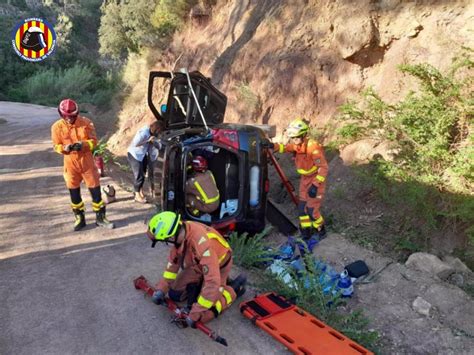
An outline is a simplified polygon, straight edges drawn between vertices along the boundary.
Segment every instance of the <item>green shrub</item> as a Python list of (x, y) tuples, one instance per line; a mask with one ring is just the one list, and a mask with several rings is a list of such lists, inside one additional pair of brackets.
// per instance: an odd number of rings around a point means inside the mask
[(113, 95), (118, 88), (118, 84), (119, 80), (117, 75), (106, 75), (100, 74), (91, 67), (77, 64), (69, 69), (56, 69), (52, 68), (41, 71), (26, 79), (17, 86), (10, 90), (9, 96), (19, 101), (35, 103), (44, 105), (55, 106), (65, 97), (70, 97), (81, 103), (90, 103), (98, 106), (102, 108), (107, 108)]
[(196, 0), (160, 0), (156, 6), (151, 16), (151, 23), (158, 32), (161, 37), (168, 37), (171, 35), (184, 24), (186, 16), (192, 7), (199, 2)]
[(229, 242), (232, 249), (234, 264), (247, 268), (253, 267), (272, 259), (268, 247), (264, 242), (264, 238), (267, 236), (271, 229), (271, 227), (267, 227), (264, 231), (254, 236), (249, 236), (248, 233), (243, 233), (239, 235), (236, 231), (232, 233), (229, 238)]
[(242, 81), (236, 86), (238, 98), (239, 101), (244, 103), (249, 110), (249, 111), (253, 112), (258, 110), (261, 106), (261, 100), (259, 96), (255, 93), (247, 82)]
[[(380, 141), (390, 141), (397, 152), (394, 161), (374, 160), (368, 169), (361, 170), (368, 183), (372, 184), (386, 203), (393, 206), (395, 210), (404, 211), (406, 218), (399, 226), (400, 238), (396, 247), (413, 251), (420, 247), (420, 240), (424, 240), (423, 247), (428, 249), (430, 236), (434, 230), (454, 230), (465, 235), (474, 247), (473, 227), (474, 223), (474, 135), (473, 131), (474, 97), (472, 89), (474, 82), (472, 72), (474, 64), (471, 58), (472, 51), (466, 50), (461, 56), (454, 58), (452, 67), (445, 73), (428, 64), (406, 65), (399, 66), (401, 71), (418, 79), (420, 89), (411, 92), (398, 103), (388, 104), (372, 89), (365, 90), (359, 103), (352, 101), (340, 107), (339, 119), (350, 122), (336, 132), (346, 143), (362, 138), (374, 138)], [(413, 238), (413, 234), (421, 234), (418, 241)]]

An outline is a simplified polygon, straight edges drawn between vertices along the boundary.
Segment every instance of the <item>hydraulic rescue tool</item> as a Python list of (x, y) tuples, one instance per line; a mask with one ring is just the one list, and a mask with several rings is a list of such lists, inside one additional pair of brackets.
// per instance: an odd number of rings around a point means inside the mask
[[(177, 306), (173, 301), (166, 297), (166, 301), (164, 304), (176, 317), (172, 320), (178, 325), (180, 320), (184, 320), (187, 316), (187, 311)], [(226, 339), (218, 335), (201, 322), (197, 321), (199, 322), (195, 322), (195, 327), (206, 335), (213, 340), (225, 346), (228, 346)], [(146, 295), (153, 296), (155, 289), (151, 286), (149, 284), (145, 277), (141, 275), (134, 280), (134, 285), (136, 289), (144, 291)]]
[(272, 151), (269, 148), (268, 153), (268, 155), (272, 164), (275, 168), (290, 196), (295, 205), (298, 205), (298, 199), (295, 194), (295, 188), (286, 176), (283, 170), (277, 161)]

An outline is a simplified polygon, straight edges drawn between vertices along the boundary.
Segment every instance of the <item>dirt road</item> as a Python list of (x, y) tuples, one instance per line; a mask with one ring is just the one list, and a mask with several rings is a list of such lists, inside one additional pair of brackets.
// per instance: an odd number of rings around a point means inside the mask
[(69, 198), (62, 176), (62, 158), (51, 150), (50, 126), (58, 117), (55, 109), (32, 105), (0, 102), (0, 119), (5, 119), (7, 123), (0, 123), (0, 295), (0, 354), (129, 353), (197, 353), (262, 354), (285, 353), (280, 346), (245, 320), (235, 307), (210, 325), (228, 340), (229, 347), (225, 348), (208, 340), (202, 333), (189, 329), (181, 330), (169, 323), (170, 317), (166, 310), (156, 306), (133, 288), (132, 279), (141, 274), (155, 281), (166, 263), (167, 247), (162, 245), (152, 249), (144, 235), (145, 219), (153, 213), (153, 208), (134, 204), (129, 193), (118, 188), (118, 202), (109, 206), (108, 217), (117, 224), (115, 231), (103, 230), (95, 227), (90, 197), (86, 188), (82, 191), (86, 206), (86, 218), (89, 224), (84, 232), (76, 233), (71, 231), (73, 216), (69, 207)]

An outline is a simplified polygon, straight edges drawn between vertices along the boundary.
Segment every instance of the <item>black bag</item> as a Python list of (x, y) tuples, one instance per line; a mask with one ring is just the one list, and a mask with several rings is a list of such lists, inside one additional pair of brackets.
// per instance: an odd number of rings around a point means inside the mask
[(349, 276), (354, 278), (358, 278), (365, 275), (369, 274), (369, 270), (367, 265), (364, 261), (360, 260), (351, 263), (345, 266), (345, 268), (347, 271)]

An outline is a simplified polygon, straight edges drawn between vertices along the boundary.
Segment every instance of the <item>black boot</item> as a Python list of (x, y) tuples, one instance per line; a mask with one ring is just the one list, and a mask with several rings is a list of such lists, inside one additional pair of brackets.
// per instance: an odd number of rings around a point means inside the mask
[(246, 291), (245, 284), (246, 286), (247, 279), (245, 275), (244, 274), (240, 274), (233, 280), (229, 282), (228, 281), (228, 285), (234, 289), (237, 298), (241, 297)]
[(73, 209), (75, 216), (74, 231), (79, 231), (86, 226), (85, 216), (84, 211), (75, 209)]
[(96, 225), (100, 227), (104, 227), (108, 229), (112, 229), (114, 228), (114, 224), (107, 219), (106, 216), (105, 206), (100, 209), (100, 210), (96, 212)]
[(323, 225), (317, 229), (315, 235), (317, 235), (319, 241), (320, 241), (327, 237), (327, 233), (325, 227), (325, 225)]
[(302, 239), (307, 240), (311, 238), (312, 233), (312, 229), (311, 227), (305, 228), (301, 228), (300, 226), (299, 231), (300, 229), (300, 234)]

